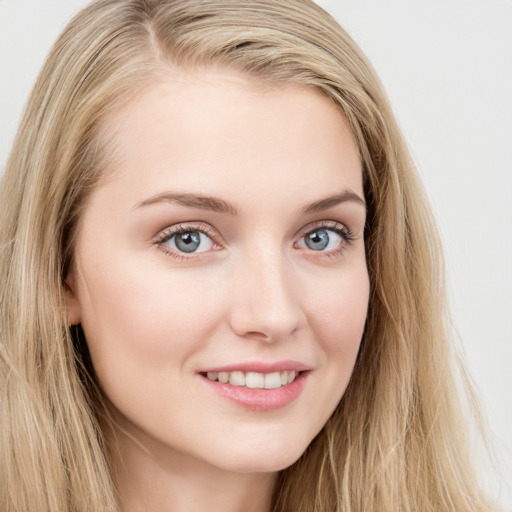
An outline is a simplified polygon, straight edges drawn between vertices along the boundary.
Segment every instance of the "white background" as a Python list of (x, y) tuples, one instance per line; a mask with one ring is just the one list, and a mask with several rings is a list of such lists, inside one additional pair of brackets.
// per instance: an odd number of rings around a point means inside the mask
[[(486, 468), (485, 476), (491, 483), (494, 493), (508, 509), (512, 510), (512, 243), (512, 0), (385, 0), (319, 0), (320, 4), (332, 13), (359, 44), (375, 66), (386, 88), (425, 184), (440, 226), (445, 248), (451, 307), (470, 370), (490, 426), (500, 467), (501, 481)], [(50, 46), (71, 16), (88, 2), (81, 0), (0, 0), (0, 169), (4, 167), (23, 105)]]

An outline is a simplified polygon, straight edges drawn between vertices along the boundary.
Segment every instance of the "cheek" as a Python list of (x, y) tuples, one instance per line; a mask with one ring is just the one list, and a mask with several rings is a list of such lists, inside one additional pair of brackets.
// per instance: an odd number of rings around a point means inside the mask
[(170, 362), (178, 366), (183, 363), (205, 343), (209, 332), (214, 330), (219, 318), (218, 311), (222, 304), (209, 293), (211, 287), (201, 279), (174, 272), (157, 272), (151, 265), (125, 264), (110, 265), (85, 276), (87, 285), (84, 289), (82, 322), (94, 367), (102, 385), (106, 388), (117, 379), (127, 376), (139, 376), (142, 381), (160, 373), (166, 375)]
[(322, 412), (322, 422), (326, 421), (341, 399), (350, 380), (359, 350), (367, 315), (369, 295), (369, 281), (366, 266), (360, 266), (344, 272), (335, 278), (325, 280), (321, 293), (317, 287), (308, 294), (308, 322), (321, 349), (321, 365), (324, 370), (325, 381), (324, 388), (330, 390), (317, 398), (319, 408)]
[[(306, 292), (307, 300), (308, 321), (321, 343), (327, 356), (347, 356), (357, 352), (361, 339), (367, 315), (369, 295), (369, 280), (366, 267), (349, 270), (341, 275), (324, 281), (323, 286), (314, 288)], [(345, 357), (339, 358), (345, 361)]]

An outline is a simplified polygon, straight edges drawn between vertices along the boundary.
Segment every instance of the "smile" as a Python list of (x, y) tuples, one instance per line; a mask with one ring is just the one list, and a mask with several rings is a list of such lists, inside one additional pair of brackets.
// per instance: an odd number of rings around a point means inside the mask
[(292, 383), (300, 373), (293, 370), (286, 370), (286, 371), (267, 373), (237, 371), (227, 372), (207, 372), (206, 377), (212, 381), (217, 381), (221, 383), (228, 383), (231, 385), (245, 387), (253, 389), (276, 389)]
[[(299, 363), (285, 363), (281, 362), (269, 365), (250, 363), (246, 365), (239, 365), (237, 369), (226, 367), (200, 372), (201, 379), (214, 394), (235, 404), (254, 411), (269, 411), (282, 408), (294, 401), (299, 397), (311, 372), (311, 368)], [(282, 369), (288, 366), (296, 369)], [(244, 369), (239, 366), (246, 366)]]

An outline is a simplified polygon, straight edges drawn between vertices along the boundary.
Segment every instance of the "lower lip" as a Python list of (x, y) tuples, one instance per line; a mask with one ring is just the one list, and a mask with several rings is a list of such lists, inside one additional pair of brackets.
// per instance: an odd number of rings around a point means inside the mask
[(304, 387), (309, 371), (303, 371), (297, 376), (293, 382), (275, 389), (255, 389), (242, 386), (237, 386), (210, 380), (206, 376), (201, 376), (207, 385), (216, 393), (220, 396), (228, 399), (250, 410), (263, 411), (275, 410), (284, 407), (294, 401), (300, 394)]

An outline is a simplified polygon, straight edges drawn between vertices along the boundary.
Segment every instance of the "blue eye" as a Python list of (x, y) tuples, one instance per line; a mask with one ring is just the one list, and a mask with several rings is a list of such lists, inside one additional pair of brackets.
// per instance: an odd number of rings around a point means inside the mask
[(198, 230), (190, 230), (176, 233), (169, 237), (167, 241), (165, 241), (165, 245), (176, 251), (184, 253), (196, 253), (208, 251), (213, 247), (213, 241), (204, 233)]
[(324, 228), (318, 228), (304, 235), (298, 243), (298, 247), (304, 247), (314, 251), (320, 251), (327, 252), (335, 250), (340, 247), (343, 241), (342, 237), (336, 230)]

